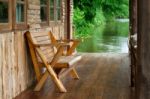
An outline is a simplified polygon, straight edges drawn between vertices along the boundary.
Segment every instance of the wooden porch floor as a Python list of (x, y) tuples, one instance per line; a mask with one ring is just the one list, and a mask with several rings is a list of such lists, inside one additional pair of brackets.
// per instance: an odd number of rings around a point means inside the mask
[(64, 79), (63, 80), (63, 84), (64, 82), (66, 89), (69, 91), (66, 93), (59, 93), (57, 89), (57, 87), (56, 89), (51, 81), (52, 80), (48, 80), (44, 88), (39, 92), (33, 92), (32, 88), (24, 92), (15, 98), (15, 99), (134, 99), (132, 98), (131, 98), (130, 89), (130, 71), (128, 54), (110, 54), (105, 53), (99, 54), (94, 53), (91, 53), (87, 54), (83, 54), (83, 58), (81, 62), (78, 63), (77, 70), (79, 74), (80, 78), (80, 80), (74, 80), (69, 77), (69, 76)]

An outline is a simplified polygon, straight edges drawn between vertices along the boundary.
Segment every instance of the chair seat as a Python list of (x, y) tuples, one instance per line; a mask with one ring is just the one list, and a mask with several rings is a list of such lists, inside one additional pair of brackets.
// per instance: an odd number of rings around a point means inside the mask
[(75, 64), (76, 62), (80, 61), (82, 57), (80, 56), (82, 55), (75, 54), (77, 55), (65, 56), (61, 56), (58, 61), (54, 67), (55, 68), (68, 68)]

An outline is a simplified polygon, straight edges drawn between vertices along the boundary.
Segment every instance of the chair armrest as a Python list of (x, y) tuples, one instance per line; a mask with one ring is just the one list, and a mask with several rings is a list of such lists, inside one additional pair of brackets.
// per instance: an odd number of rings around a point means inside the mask
[(64, 47), (68, 45), (67, 43), (58, 43), (59, 45), (57, 47), (57, 51), (55, 55), (52, 60), (51, 65), (54, 66), (55, 66), (55, 65), (57, 62), (60, 56), (62, 56), (64, 49)]
[(50, 46), (58, 46), (56, 47), (64, 46), (68, 46), (70, 44), (62, 42), (60, 43), (48, 43), (38, 44), (34, 44), (35, 47), (39, 47)]
[(44, 43), (46, 44), (34, 44), (35, 47), (39, 47), (50, 46), (55, 46), (52, 44)]
[(71, 44), (65, 42), (61, 42), (59, 43), (58, 44), (58, 45), (65, 46), (67, 46)]
[(67, 43), (74, 42), (80, 42), (80, 40), (76, 39), (65, 39), (63, 40), (57, 40), (57, 42), (63, 42)]

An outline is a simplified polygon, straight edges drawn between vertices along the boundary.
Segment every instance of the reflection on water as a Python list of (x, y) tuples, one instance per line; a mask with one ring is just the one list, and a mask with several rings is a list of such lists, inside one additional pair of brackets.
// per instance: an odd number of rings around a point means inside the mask
[[(102, 26), (96, 27), (92, 34), (94, 34), (91, 37), (84, 40), (82, 42), (79, 46), (77, 50), (80, 52), (107, 52), (124, 53), (128, 53), (128, 45), (127, 45), (129, 29), (129, 22), (121, 22), (115, 21), (117, 22), (108, 22), (103, 28)], [(102, 29), (99, 29), (100, 28)]]

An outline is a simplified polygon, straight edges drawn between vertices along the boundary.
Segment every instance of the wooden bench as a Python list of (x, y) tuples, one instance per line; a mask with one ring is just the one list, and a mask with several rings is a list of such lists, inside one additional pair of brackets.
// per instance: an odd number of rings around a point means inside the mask
[[(25, 34), (27, 38), (28, 43), (30, 50), (31, 57), (33, 62), (35, 72), (38, 84), (37, 82), (37, 84), (34, 90), (35, 91), (40, 91), (40, 90), (46, 81), (49, 75), (50, 77), (51, 75), (52, 80), (55, 84), (61, 93), (62, 92), (67, 92), (67, 91), (60, 79), (66, 75), (67, 73), (71, 74), (73, 78), (78, 79), (79, 79), (79, 77), (75, 69), (75, 63), (76, 63), (81, 60), (81, 56), (79, 55), (73, 55), (72, 52), (67, 51), (67, 56), (63, 56), (64, 48), (65, 47), (71, 45), (69, 43), (59, 42), (61, 43), (56, 42), (52, 42), (51, 39), (51, 32), (34, 32), (30, 33), (29, 31), (25, 33)], [(41, 71), (43, 67), (47, 69), (43, 72)]]

